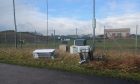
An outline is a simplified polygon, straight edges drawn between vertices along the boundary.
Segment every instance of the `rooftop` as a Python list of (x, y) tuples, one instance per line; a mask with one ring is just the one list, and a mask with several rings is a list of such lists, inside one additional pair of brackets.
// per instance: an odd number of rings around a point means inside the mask
[(108, 32), (130, 32), (130, 28), (122, 28), (118, 29), (106, 29), (103, 31)]

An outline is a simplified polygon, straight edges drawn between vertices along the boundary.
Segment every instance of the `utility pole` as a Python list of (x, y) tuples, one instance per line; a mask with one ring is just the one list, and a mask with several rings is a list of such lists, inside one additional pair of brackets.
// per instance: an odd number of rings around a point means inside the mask
[(92, 50), (91, 48), (89, 59), (92, 60), (93, 60), (93, 54), (95, 51), (95, 32), (96, 24), (96, 20), (95, 15), (96, 17), (95, 12), (95, 0), (93, 0), (93, 5), (92, 3), (93, 7), (93, 14), (92, 23), (93, 35), (93, 39), (92, 39), (93, 41), (92, 46)]
[(96, 24), (96, 20), (95, 15), (96, 17), (95, 10), (95, 0), (93, 0), (93, 17), (92, 22), (93, 34), (93, 48), (95, 51), (95, 34)]
[(46, 39), (47, 37), (46, 42), (48, 47), (49, 38), (48, 40), (49, 37), (48, 34), (48, 28), (49, 30), (48, 26), (49, 28), (48, 19), (48, 0), (47, 1), (47, 34)]
[(15, 5), (15, 0), (13, 0), (13, 8), (14, 20), (15, 32), (15, 48), (17, 48), (17, 29), (16, 18), (16, 14), (15, 10), (16, 12)]
[(138, 25), (136, 25), (136, 35), (135, 40), (136, 38), (135, 43), (135, 55), (137, 55), (137, 51), (138, 39), (137, 32), (138, 34), (137, 30), (138, 32)]

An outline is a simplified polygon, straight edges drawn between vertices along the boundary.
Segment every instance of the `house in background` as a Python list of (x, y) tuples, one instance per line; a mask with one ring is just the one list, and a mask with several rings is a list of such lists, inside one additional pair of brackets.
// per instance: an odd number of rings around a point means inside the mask
[(120, 29), (105, 29), (104, 31), (105, 37), (110, 39), (119, 38), (128, 38), (130, 35), (130, 28), (122, 28)]

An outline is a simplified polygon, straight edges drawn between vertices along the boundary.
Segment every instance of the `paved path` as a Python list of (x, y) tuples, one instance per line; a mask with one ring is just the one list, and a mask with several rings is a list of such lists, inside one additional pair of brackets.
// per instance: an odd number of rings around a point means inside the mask
[(129, 81), (117, 79), (109, 78), (100, 77), (92, 76), (88, 76), (76, 74), (73, 74), (71, 73), (58, 71), (45, 69), (40, 69), (34, 68), (24, 67), (13, 65), (4, 64), (0, 64), (0, 84), (140, 84), (140, 82)]

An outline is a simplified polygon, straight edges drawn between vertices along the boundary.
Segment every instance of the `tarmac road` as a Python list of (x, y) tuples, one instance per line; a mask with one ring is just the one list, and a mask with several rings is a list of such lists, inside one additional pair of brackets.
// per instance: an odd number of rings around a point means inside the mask
[(15, 66), (17, 65), (2, 64), (0, 62), (0, 84), (140, 84), (140, 80), (139, 82), (133, 81), (124, 80), (111, 78), (100, 77), (92, 76), (81, 75), (72, 73), (58, 71), (45, 69), (31, 68), (27, 67)]

